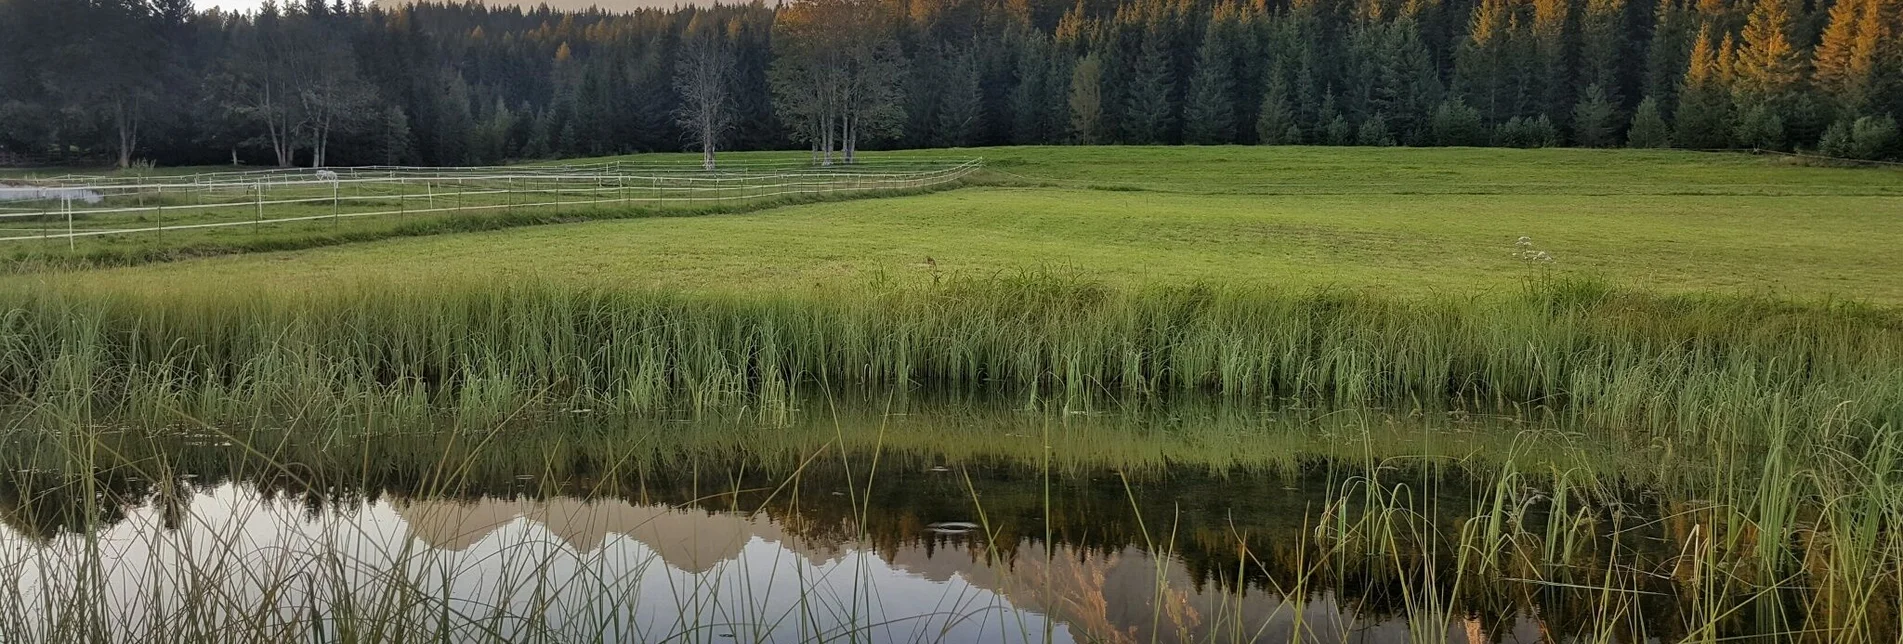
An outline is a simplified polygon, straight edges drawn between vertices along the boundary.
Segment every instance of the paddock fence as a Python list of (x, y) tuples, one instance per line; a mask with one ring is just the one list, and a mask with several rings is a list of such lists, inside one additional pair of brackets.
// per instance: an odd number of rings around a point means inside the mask
[(347, 220), (529, 211), (555, 212), (624, 207), (699, 206), (756, 203), (779, 199), (907, 192), (958, 182), (984, 166), (981, 159), (953, 162), (882, 161), (818, 167), (803, 162), (735, 164), (710, 172), (696, 166), (635, 164), (626, 162), (445, 168), (389, 166), (281, 169), (141, 177), (65, 176), (29, 179), (0, 179), (0, 243), (60, 241), (72, 246), (82, 239), (291, 224), (328, 221), (338, 225)]

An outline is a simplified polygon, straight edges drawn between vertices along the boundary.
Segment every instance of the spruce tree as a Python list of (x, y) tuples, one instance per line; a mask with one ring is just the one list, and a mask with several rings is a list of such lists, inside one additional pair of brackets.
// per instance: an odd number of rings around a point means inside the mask
[(1678, 88), (1684, 77), (1688, 64), (1687, 52), (1693, 37), (1694, 23), (1682, 5), (1685, 0), (1658, 0), (1654, 15), (1654, 25), (1651, 41), (1646, 45), (1647, 55), (1643, 95), (1657, 100), (1659, 104), (1666, 106), (1676, 105), (1678, 100)]
[(1387, 121), (1399, 139), (1408, 145), (1423, 144), (1427, 136), (1427, 122), (1432, 112), (1442, 99), (1444, 92), (1438, 63), (1423, 36), (1419, 24), (1412, 16), (1405, 16), (1390, 26), (1389, 45), (1391, 49), (1390, 58), (1394, 63), (1401, 85), (1393, 106), (1389, 108)]
[(1376, 147), (1388, 147), (1396, 145), (1396, 141), (1383, 114), (1377, 112), (1362, 123), (1356, 135), (1356, 144), (1361, 146)]
[(1344, 115), (1336, 115), (1327, 125), (1324, 131), (1325, 144), (1333, 146), (1345, 146), (1353, 144), (1357, 130)]
[(1174, 116), (1172, 97), (1174, 83), (1169, 54), (1162, 43), (1163, 35), (1160, 29), (1152, 29), (1144, 37), (1130, 77), (1123, 105), (1124, 122), (1122, 130), (1131, 143), (1146, 144), (1167, 143)]
[(1485, 144), (1485, 136), (1483, 119), (1479, 111), (1457, 99), (1450, 99), (1441, 103), (1436, 109), (1430, 123), (1430, 133), (1432, 144), (1440, 146), (1476, 146)]
[(1195, 69), (1189, 83), (1184, 112), (1184, 137), (1186, 143), (1208, 145), (1232, 143), (1235, 138), (1235, 109), (1232, 95), (1235, 82), (1230, 53), (1217, 33), (1209, 33), (1196, 53)]
[[(1270, 81), (1269, 88), (1263, 100), (1256, 126), (1259, 143), (1267, 145), (1293, 145), (1301, 143), (1300, 131), (1288, 92), (1287, 82), (1278, 75)], [(1288, 136), (1292, 132), (1296, 132), (1296, 136)]]
[(1840, 119), (1827, 128), (1819, 141), (1818, 152), (1826, 156), (1841, 158), (1853, 158), (1852, 122), (1847, 119)]
[(1511, 7), (1506, 0), (1479, 0), (1474, 6), (1466, 37), (1455, 55), (1455, 85), (1463, 91), (1468, 104), (1477, 108), (1486, 120), (1498, 120), (1512, 111), (1513, 102), (1509, 53)]
[(1731, 102), (1728, 92), (1721, 85), (1723, 75), (1720, 54), (1712, 40), (1711, 29), (1707, 28), (1701, 31), (1692, 51), (1691, 58), (1680, 92), (1678, 109), (1674, 111), (1677, 124), (1674, 140), (1679, 146), (1694, 149), (1709, 149), (1730, 147), (1729, 113)]
[(1571, 0), (1532, 0), (1533, 16), (1530, 32), (1533, 58), (1528, 76), (1536, 81), (1530, 84), (1538, 88), (1535, 111), (1553, 121), (1563, 120), (1569, 115), (1573, 106), (1571, 70), (1569, 59), (1572, 48), (1572, 38), (1568, 26), (1571, 20)]
[(1615, 106), (1619, 106), (1623, 79), (1621, 73), (1628, 45), (1625, 24), (1626, 0), (1587, 0), (1581, 23), (1580, 82), (1590, 87), (1596, 85), (1607, 102)]
[(1779, 150), (1784, 147), (1785, 124), (1782, 118), (1765, 101), (1741, 110), (1732, 138), (1737, 144), (1755, 149)]
[(1575, 142), (1582, 147), (1615, 147), (1618, 143), (1618, 129), (1621, 119), (1617, 109), (1608, 98), (1600, 86), (1595, 84), (1587, 87), (1580, 101), (1573, 111), (1573, 118)]
[(945, 146), (964, 147), (972, 144), (981, 127), (983, 100), (980, 73), (975, 55), (971, 48), (966, 48), (951, 56), (940, 98), (940, 104), (937, 111), (936, 144)]
[(378, 140), (381, 148), (379, 156), (380, 163), (392, 166), (405, 164), (412, 157), (413, 135), (408, 118), (400, 106), (391, 105), (383, 111), (379, 124)]
[(1018, 57), (1016, 64), (1017, 83), (1012, 87), (1008, 101), (1012, 117), (1012, 141), (1019, 145), (1052, 143), (1055, 119), (1052, 115), (1053, 110), (1064, 106), (1066, 97), (1061, 93), (1053, 93), (1053, 79), (1064, 66), (1061, 52), (1054, 51), (1043, 36), (1035, 35)]
[(1627, 148), (1661, 148), (1670, 146), (1670, 127), (1665, 121), (1660, 111), (1657, 99), (1647, 96), (1636, 108), (1627, 135)]

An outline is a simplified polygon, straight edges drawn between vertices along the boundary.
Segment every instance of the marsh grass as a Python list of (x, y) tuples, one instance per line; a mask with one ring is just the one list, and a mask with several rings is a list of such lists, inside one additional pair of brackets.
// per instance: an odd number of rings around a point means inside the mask
[(267, 416), (396, 416), (420, 420), (447, 409), (488, 421), (528, 405), (625, 413), (746, 407), (763, 415), (786, 412), (803, 391), (917, 389), (998, 392), (1027, 402), (1156, 399), (1202, 394), (1253, 405), (1408, 408), (1561, 417), (1575, 430), (1682, 441), (1721, 438), (1743, 449), (1769, 448), (1781, 430), (1862, 449), (1878, 427), (1903, 423), (1903, 320), (1893, 311), (1850, 304), (1727, 297), (1670, 297), (1614, 290), (1592, 282), (1537, 281), (1520, 292), (1397, 299), (1349, 291), (1198, 287), (1116, 290), (1076, 277), (1033, 275), (910, 287), (772, 295), (687, 294), (538, 283), (420, 287), (358, 284), (295, 294), (224, 288), (141, 293), (68, 286), (21, 286), (0, 293), (0, 389), (21, 405), (77, 420), (172, 408), (215, 424)]

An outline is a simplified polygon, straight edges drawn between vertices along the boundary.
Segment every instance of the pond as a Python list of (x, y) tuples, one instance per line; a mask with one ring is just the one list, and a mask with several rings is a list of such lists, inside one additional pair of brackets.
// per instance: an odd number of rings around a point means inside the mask
[[(1083, 411), (964, 401), (836, 408), (769, 421), (747, 413), (631, 419), (554, 409), (495, 427), (317, 428), (286, 421), (242, 429), (100, 426), (81, 433), (13, 432), (0, 488), (0, 573), (13, 582), (0, 597), (0, 639), (127, 641), (324, 641), (1411, 642), (1675, 641), (1815, 632), (1894, 638), (1897, 575), (1884, 556), (1843, 557), (1824, 544), (1831, 517), (1807, 508), (1790, 516), (1812, 536), (1758, 559), (1762, 521), (1739, 522), (1756, 511), (1704, 483), (1727, 470), (1702, 459), (1644, 472), (1670, 456), (1589, 439), (1529, 418), (1350, 410), (1256, 410), (1189, 404)], [(1873, 566), (1863, 586), (1816, 569), (1859, 561)]]

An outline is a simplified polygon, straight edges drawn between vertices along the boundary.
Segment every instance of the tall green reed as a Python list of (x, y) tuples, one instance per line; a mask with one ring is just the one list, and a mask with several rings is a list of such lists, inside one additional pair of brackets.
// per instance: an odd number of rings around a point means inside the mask
[(1761, 445), (1775, 439), (1758, 428), (1782, 425), (1858, 443), (1876, 427), (1903, 422), (1903, 314), (1846, 304), (1721, 297), (1671, 297), (1550, 283), (1513, 293), (1404, 299), (1354, 292), (1198, 287), (1117, 290), (1074, 279), (1031, 277), (884, 289), (868, 293), (691, 294), (550, 284), (401, 286), (358, 284), (298, 293), (191, 289), (145, 294), (43, 285), (0, 291), (0, 387), (11, 400), (75, 415), (171, 408), (222, 417), (342, 410), (422, 415), (438, 408), (493, 415), (529, 402), (627, 412), (747, 406), (784, 413), (803, 388), (832, 390), (919, 387), (1023, 392), (1033, 400), (1210, 394), (1246, 403), (1508, 410), (1565, 417), (1578, 426), (1681, 439), (1731, 435)]

